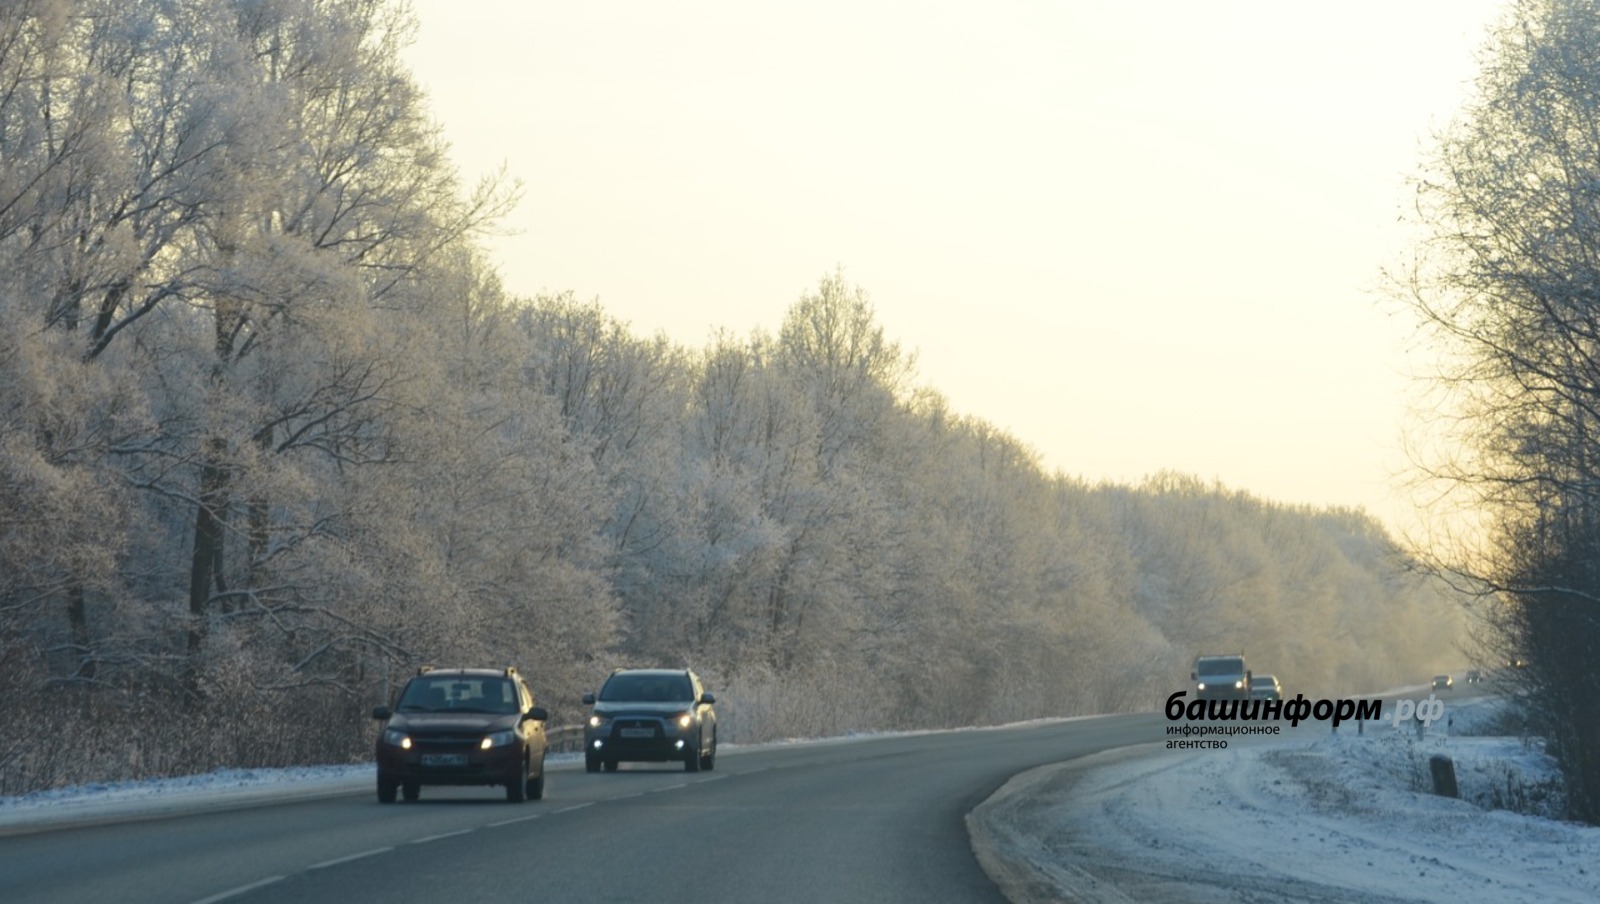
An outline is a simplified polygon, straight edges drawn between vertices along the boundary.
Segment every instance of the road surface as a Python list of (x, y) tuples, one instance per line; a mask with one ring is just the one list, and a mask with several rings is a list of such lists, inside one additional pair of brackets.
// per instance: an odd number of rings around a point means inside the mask
[(1048, 763), (1162, 738), (1165, 722), (1157, 713), (983, 729), (722, 750), (713, 772), (685, 773), (680, 766), (626, 763), (618, 773), (587, 774), (576, 764), (551, 768), (545, 800), (508, 805), (501, 789), (425, 787), (420, 802), (379, 805), (370, 788), (358, 794), (127, 822), (63, 827), (0, 839), (0, 902), (50, 902), (317, 902), (457, 900), (835, 902), (977, 902), (1006, 900), (974, 855), (964, 816), (1015, 774)]

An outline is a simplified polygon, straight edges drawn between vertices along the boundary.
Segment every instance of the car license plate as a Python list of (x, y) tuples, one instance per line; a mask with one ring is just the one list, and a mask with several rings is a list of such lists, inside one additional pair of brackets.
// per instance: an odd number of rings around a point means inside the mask
[(655, 730), (651, 728), (621, 728), (620, 735), (625, 738), (653, 738), (656, 734)]
[(422, 766), (465, 766), (467, 762), (467, 756), (463, 754), (422, 754), (421, 759)]

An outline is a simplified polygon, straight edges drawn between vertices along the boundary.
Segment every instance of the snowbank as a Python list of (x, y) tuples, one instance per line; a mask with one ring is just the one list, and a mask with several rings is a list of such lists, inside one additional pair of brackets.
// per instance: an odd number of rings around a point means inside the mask
[[(1572, 902), (1600, 901), (1600, 830), (1548, 818), (1559, 811), (1558, 782), (1552, 763), (1539, 747), (1511, 738), (1470, 736), (1484, 713), (1453, 707), (1453, 725), (1418, 739), (1389, 725), (1367, 725), (1365, 733), (1300, 732), (1287, 739), (1231, 744), (1228, 750), (1103, 755), (1091, 763), (1064, 764), (1020, 776), (974, 814), (975, 834), (985, 832), (1013, 864), (997, 877), (1014, 900), (1189, 901), (1271, 900)], [(1453, 758), (1462, 800), (1434, 796), (1428, 759), (1438, 753)], [(1514, 803), (1539, 816), (1497, 809)]]

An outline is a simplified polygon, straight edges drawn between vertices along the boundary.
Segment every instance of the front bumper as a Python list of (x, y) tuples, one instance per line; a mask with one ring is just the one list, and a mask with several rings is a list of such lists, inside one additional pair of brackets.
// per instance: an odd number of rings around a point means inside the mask
[(514, 744), (485, 750), (465, 748), (458, 746), (431, 746), (425, 743), (415, 743), (410, 750), (380, 743), (377, 752), (378, 773), (389, 780), (411, 781), (431, 785), (504, 785), (523, 780), (523, 755), (519, 745)]
[(586, 727), (584, 748), (586, 756), (603, 760), (663, 762), (681, 760), (694, 748), (699, 726), (682, 728), (673, 720), (650, 716), (624, 716), (611, 719), (609, 723), (598, 728)]
[(1201, 700), (1250, 700), (1249, 690), (1236, 688), (1231, 683), (1221, 685), (1209, 685), (1204, 689), (1195, 689), (1195, 698)]

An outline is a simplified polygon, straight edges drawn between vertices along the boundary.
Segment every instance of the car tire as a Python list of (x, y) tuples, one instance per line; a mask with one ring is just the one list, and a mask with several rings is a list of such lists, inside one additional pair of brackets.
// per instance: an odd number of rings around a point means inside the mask
[(603, 761), (604, 772), (616, 772), (619, 767), (618, 761), (614, 759), (607, 759)]
[(399, 782), (380, 773), (377, 779), (377, 798), (380, 804), (393, 804), (396, 800)]
[(591, 756), (585, 756), (585, 770), (589, 773), (596, 773), (600, 771), (602, 763), (599, 757)]
[(700, 766), (702, 770), (709, 771), (715, 769), (715, 762), (717, 743), (716, 735), (714, 730), (710, 751), (700, 757)]
[(414, 802), (418, 800), (420, 796), (420, 782), (413, 780), (406, 780), (401, 783), (401, 787), (404, 799), (408, 802)]
[(524, 761), (524, 767), (520, 774), (512, 777), (505, 785), (507, 801), (511, 803), (520, 803), (528, 800), (528, 789), (530, 781), (526, 774), (526, 761)]
[(546, 766), (545, 754), (541, 751), (538, 774), (528, 782), (527, 795), (530, 800), (542, 800), (545, 792)]
[(695, 745), (686, 752), (684, 763), (686, 772), (700, 772), (702, 763), (701, 744), (702, 739), (697, 737)]

